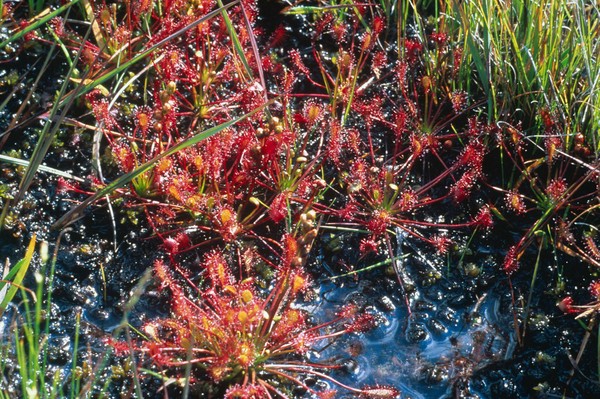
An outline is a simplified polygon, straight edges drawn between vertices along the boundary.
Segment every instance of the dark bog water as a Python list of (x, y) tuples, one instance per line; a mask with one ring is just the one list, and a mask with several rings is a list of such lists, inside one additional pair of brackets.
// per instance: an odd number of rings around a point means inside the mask
[[(501, 242), (501, 237), (492, 234), (481, 240), (479, 250), (460, 261), (460, 257), (441, 258), (436, 255), (422, 252), (413, 245), (403, 245), (403, 254), (407, 256), (402, 263), (408, 293), (405, 298), (392, 269), (365, 272), (356, 280), (349, 277), (342, 282), (323, 281), (319, 289), (319, 303), (307, 305), (317, 320), (326, 321), (343, 305), (352, 302), (360, 305), (379, 319), (379, 326), (363, 335), (351, 335), (313, 353), (313, 361), (331, 361), (344, 365), (333, 375), (349, 385), (392, 385), (398, 387), (406, 398), (485, 398), (568, 397), (592, 398), (600, 395), (597, 377), (596, 352), (591, 346), (585, 351), (577, 372), (573, 376), (571, 363), (579, 350), (585, 331), (572, 317), (564, 315), (555, 307), (552, 259), (541, 259), (545, 269), (539, 273), (535, 282), (524, 341), (519, 345), (514, 324), (515, 316), (519, 321), (520, 331), (523, 335), (524, 308), (529, 292), (531, 274), (513, 277), (516, 317), (513, 311), (513, 301), (508, 280), (499, 270), (504, 254), (488, 246), (492, 241)], [(523, 260), (524, 265), (531, 266), (534, 260), (526, 256)]]

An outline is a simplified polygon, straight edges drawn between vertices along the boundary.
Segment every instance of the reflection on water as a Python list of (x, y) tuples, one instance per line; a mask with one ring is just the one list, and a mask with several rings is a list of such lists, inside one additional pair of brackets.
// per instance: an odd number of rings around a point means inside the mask
[(341, 304), (355, 302), (377, 317), (379, 324), (374, 330), (361, 335), (352, 335), (322, 348), (313, 355), (315, 361), (333, 361), (344, 365), (343, 370), (335, 375), (340, 381), (354, 385), (392, 385), (402, 390), (402, 398), (436, 398), (448, 396), (479, 397), (469, 386), (470, 375), (495, 361), (504, 359), (511, 345), (509, 335), (497, 327), (499, 299), (492, 294), (484, 294), (473, 303), (451, 307), (445, 295), (435, 295), (436, 300), (427, 299), (417, 290), (410, 295), (410, 313), (398, 292), (385, 288), (380, 283), (381, 276), (369, 282), (367, 276), (362, 276), (358, 284), (335, 285), (329, 282), (321, 284), (319, 292), (322, 299), (317, 307), (310, 310), (316, 320), (325, 320), (338, 310)]

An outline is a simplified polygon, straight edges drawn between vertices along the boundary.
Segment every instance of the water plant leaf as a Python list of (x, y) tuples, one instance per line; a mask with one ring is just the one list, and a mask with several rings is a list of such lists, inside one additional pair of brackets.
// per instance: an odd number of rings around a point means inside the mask
[[(56, 133), (65, 117), (68, 110), (74, 101), (79, 97), (92, 90), (151, 54), (158, 48), (174, 38), (179, 36), (186, 32), (190, 29), (211, 18), (226, 9), (236, 4), (239, 0), (234, 1), (207, 14), (190, 24), (177, 31), (121, 65), (91, 82), (86, 84), (85, 75), (75, 89), (63, 97), (68, 83), (73, 76), (76, 63), (71, 66), (61, 87), (59, 97), (64, 99), (56, 102), (53, 106), (47, 121), (44, 126), (31, 158), (30, 163), (20, 183), (18, 192), (14, 199), (15, 203), (18, 203), (30, 185), (50, 146)], [(75, 59), (78, 60), (83, 48), (84, 47), (80, 47)], [(55, 117), (61, 107), (62, 113), (56, 119)], [(91, 28), (87, 31), (84, 41), (87, 40)], [(0, 217), (0, 226), (3, 221), (3, 217)], [(54, 121), (54, 126), (50, 127)]]
[[(0, 281), (0, 300), (2, 301), (0, 304), (0, 315), (1, 317), (10, 302), (16, 294), (22, 282), (31, 262), (36, 242), (36, 235), (34, 234), (31, 239), (28, 246), (24, 257), (18, 262), (15, 265), (8, 273), (5, 277), (3, 281)], [(6, 290), (6, 284), (12, 285)]]
[(57, 221), (52, 226), (53, 229), (58, 229), (71, 223), (77, 219), (85, 208), (93, 203), (100, 198), (114, 192), (115, 190), (124, 186), (140, 175), (152, 169), (158, 161), (196, 144), (242, 121), (266, 108), (274, 102), (277, 98), (275, 98), (246, 114), (203, 131), (179, 143), (162, 153), (149, 160), (130, 172), (123, 175), (111, 182), (92, 196), (88, 198), (65, 214)]
[(23, 29), (17, 32), (7, 39), (0, 43), (0, 48), (3, 48), (9, 44), (23, 37), (28, 33), (42, 26), (55, 17), (59, 15), (77, 3), (81, 0), (73, 0), (50, 13), (45, 14), (43, 17), (38, 19)]
[[(77, 93), (77, 97), (85, 94), (108, 81), (120, 73), (128, 69), (160, 48), (175, 38), (179, 37), (189, 30), (214, 17), (220, 13), (237, 4), (240, 0), (235, 0), (216, 9), (187, 25), (138, 54), (105, 74), (100, 76), (91, 82), (87, 83), (81, 91)], [(113, 57), (113, 58), (119, 54), (117, 52)], [(112, 58), (107, 62), (112, 62)]]

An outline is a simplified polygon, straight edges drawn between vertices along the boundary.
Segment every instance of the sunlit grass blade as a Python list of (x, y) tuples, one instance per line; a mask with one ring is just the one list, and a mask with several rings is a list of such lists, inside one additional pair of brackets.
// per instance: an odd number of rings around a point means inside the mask
[(0, 48), (3, 48), (7, 45), (23, 37), (28, 33), (39, 28), (45, 24), (53, 18), (61, 14), (74, 5), (78, 3), (81, 0), (74, 0), (60, 7), (54, 11), (45, 15), (29, 25), (23, 29), (15, 33), (10, 37), (0, 43)]
[[(0, 281), (0, 317), (4, 312), (8, 305), (12, 300), (16, 294), (29, 268), (35, 247), (36, 241), (36, 235), (34, 234), (31, 239), (27, 248), (24, 258), (17, 262), (6, 276), (3, 281)], [(5, 290), (7, 284), (11, 284), (9, 288)]]
[[(244, 51), (243, 47), (240, 41), (236, 31), (231, 20), (225, 11), (226, 8), (223, 4), (222, 0), (218, 0), (217, 3), (221, 8), (221, 13), (226, 25), (229, 34), (232, 40), (236, 54), (237, 54), (243, 64), (247, 74), (250, 79), (253, 77), (252, 70), (246, 57)], [(260, 58), (256, 58), (257, 65), (260, 65)], [(252, 32), (250, 30), (249, 35), (252, 36)], [(262, 82), (264, 85), (264, 76)], [(264, 87), (265, 92), (267, 87)]]
[[(341, 278), (358, 275), (360, 273), (375, 269), (384, 266), (392, 264), (392, 260), (393, 259), (389, 258), (385, 260), (356, 270), (355, 270), (339, 275), (333, 276), (326, 279), (326, 281), (334, 281)], [(410, 255), (406, 255), (402, 257), (405, 258)], [(398, 256), (395, 260), (399, 259)]]
[[(39, 165), (38, 170), (44, 172), (80, 182), (84, 182), (85, 180), (81, 178), (64, 171), (59, 170), (54, 168), (43, 165)], [(5, 155), (0, 154), (0, 162), (5, 162), (20, 166), (29, 167), (30, 163), (29, 161)]]
[[(82, 88), (80, 83), (75, 90), (68, 95), (60, 116), (56, 120), (55, 118), (62, 104), (57, 101), (54, 103), (47, 119), (43, 127), (27, 168), (21, 180), (17, 194), (15, 195), (14, 202), (18, 203), (32, 183), (36, 173), (53, 141), (56, 134), (61, 126), (61, 122), (65, 117), (68, 110), (76, 98), (76, 93)], [(70, 78), (74, 75), (77, 62), (74, 62), (69, 69), (59, 91), (58, 98), (62, 97), (66, 91), (69, 84)], [(78, 60), (84, 47), (80, 47), (74, 60)], [(51, 49), (52, 52), (57, 45), (54, 44)], [(89, 28), (84, 39), (89, 35)], [(3, 220), (0, 220), (0, 225), (2, 225)]]

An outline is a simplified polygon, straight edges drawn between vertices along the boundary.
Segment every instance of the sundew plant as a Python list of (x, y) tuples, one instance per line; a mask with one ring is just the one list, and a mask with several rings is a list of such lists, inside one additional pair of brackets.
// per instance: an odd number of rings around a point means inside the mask
[[(464, 272), (478, 241), (498, 246), (487, 252), (498, 255), (491, 273), (511, 300), (501, 312), (512, 315), (505, 330), (519, 352), (527, 349), (536, 291), (545, 283), (544, 294), (558, 316), (583, 325), (581, 345), (571, 364), (576, 371), (598, 326), (600, 144), (597, 58), (600, 54), (600, 9), (592, 2), (475, 0), (353, 2), (349, 1), (148, 0), (0, 1), (0, 173), (1, 234), (23, 245), (24, 260), (5, 268), (0, 285), (3, 321), (24, 332), (2, 335), (0, 397), (119, 397), (331, 398), (348, 395), (366, 398), (401, 398), (403, 384), (349, 383), (345, 366), (334, 357), (319, 358), (339, 341), (359, 339), (387, 322), (367, 302), (350, 301), (321, 319), (308, 310), (323, 300), (320, 284), (333, 281), (348, 284), (391, 275), (403, 310), (411, 318), (424, 298), (404, 267), (405, 248), (442, 264), (431, 284)], [(81, 334), (81, 311), (72, 335), (68, 365), (52, 364), (54, 305), (63, 299), (54, 294), (54, 273), (60, 274), (60, 238), (86, 229), (99, 214), (110, 221), (108, 251), (127, 251), (123, 237), (156, 249), (143, 260), (150, 274), (134, 276), (128, 288), (120, 287), (119, 327)], [(55, 243), (53, 262), (32, 255), (36, 233)], [(343, 238), (354, 246), (348, 266), (327, 243)], [(111, 282), (107, 254), (98, 271), (105, 303)], [(44, 204), (40, 189), (50, 190), (62, 205)], [(567, 269), (574, 261), (582, 268), (575, 281)], [(567, 396), (574, 372), (559, 388)], [(145, 309), (150, 299), (160, 302), (160, 309)], [(49, 206), (37, 224), (36, 208)], [(36, 347), (25, 351), (24, 339)], [(80, 338), (88, 345), (85, 357)]]

